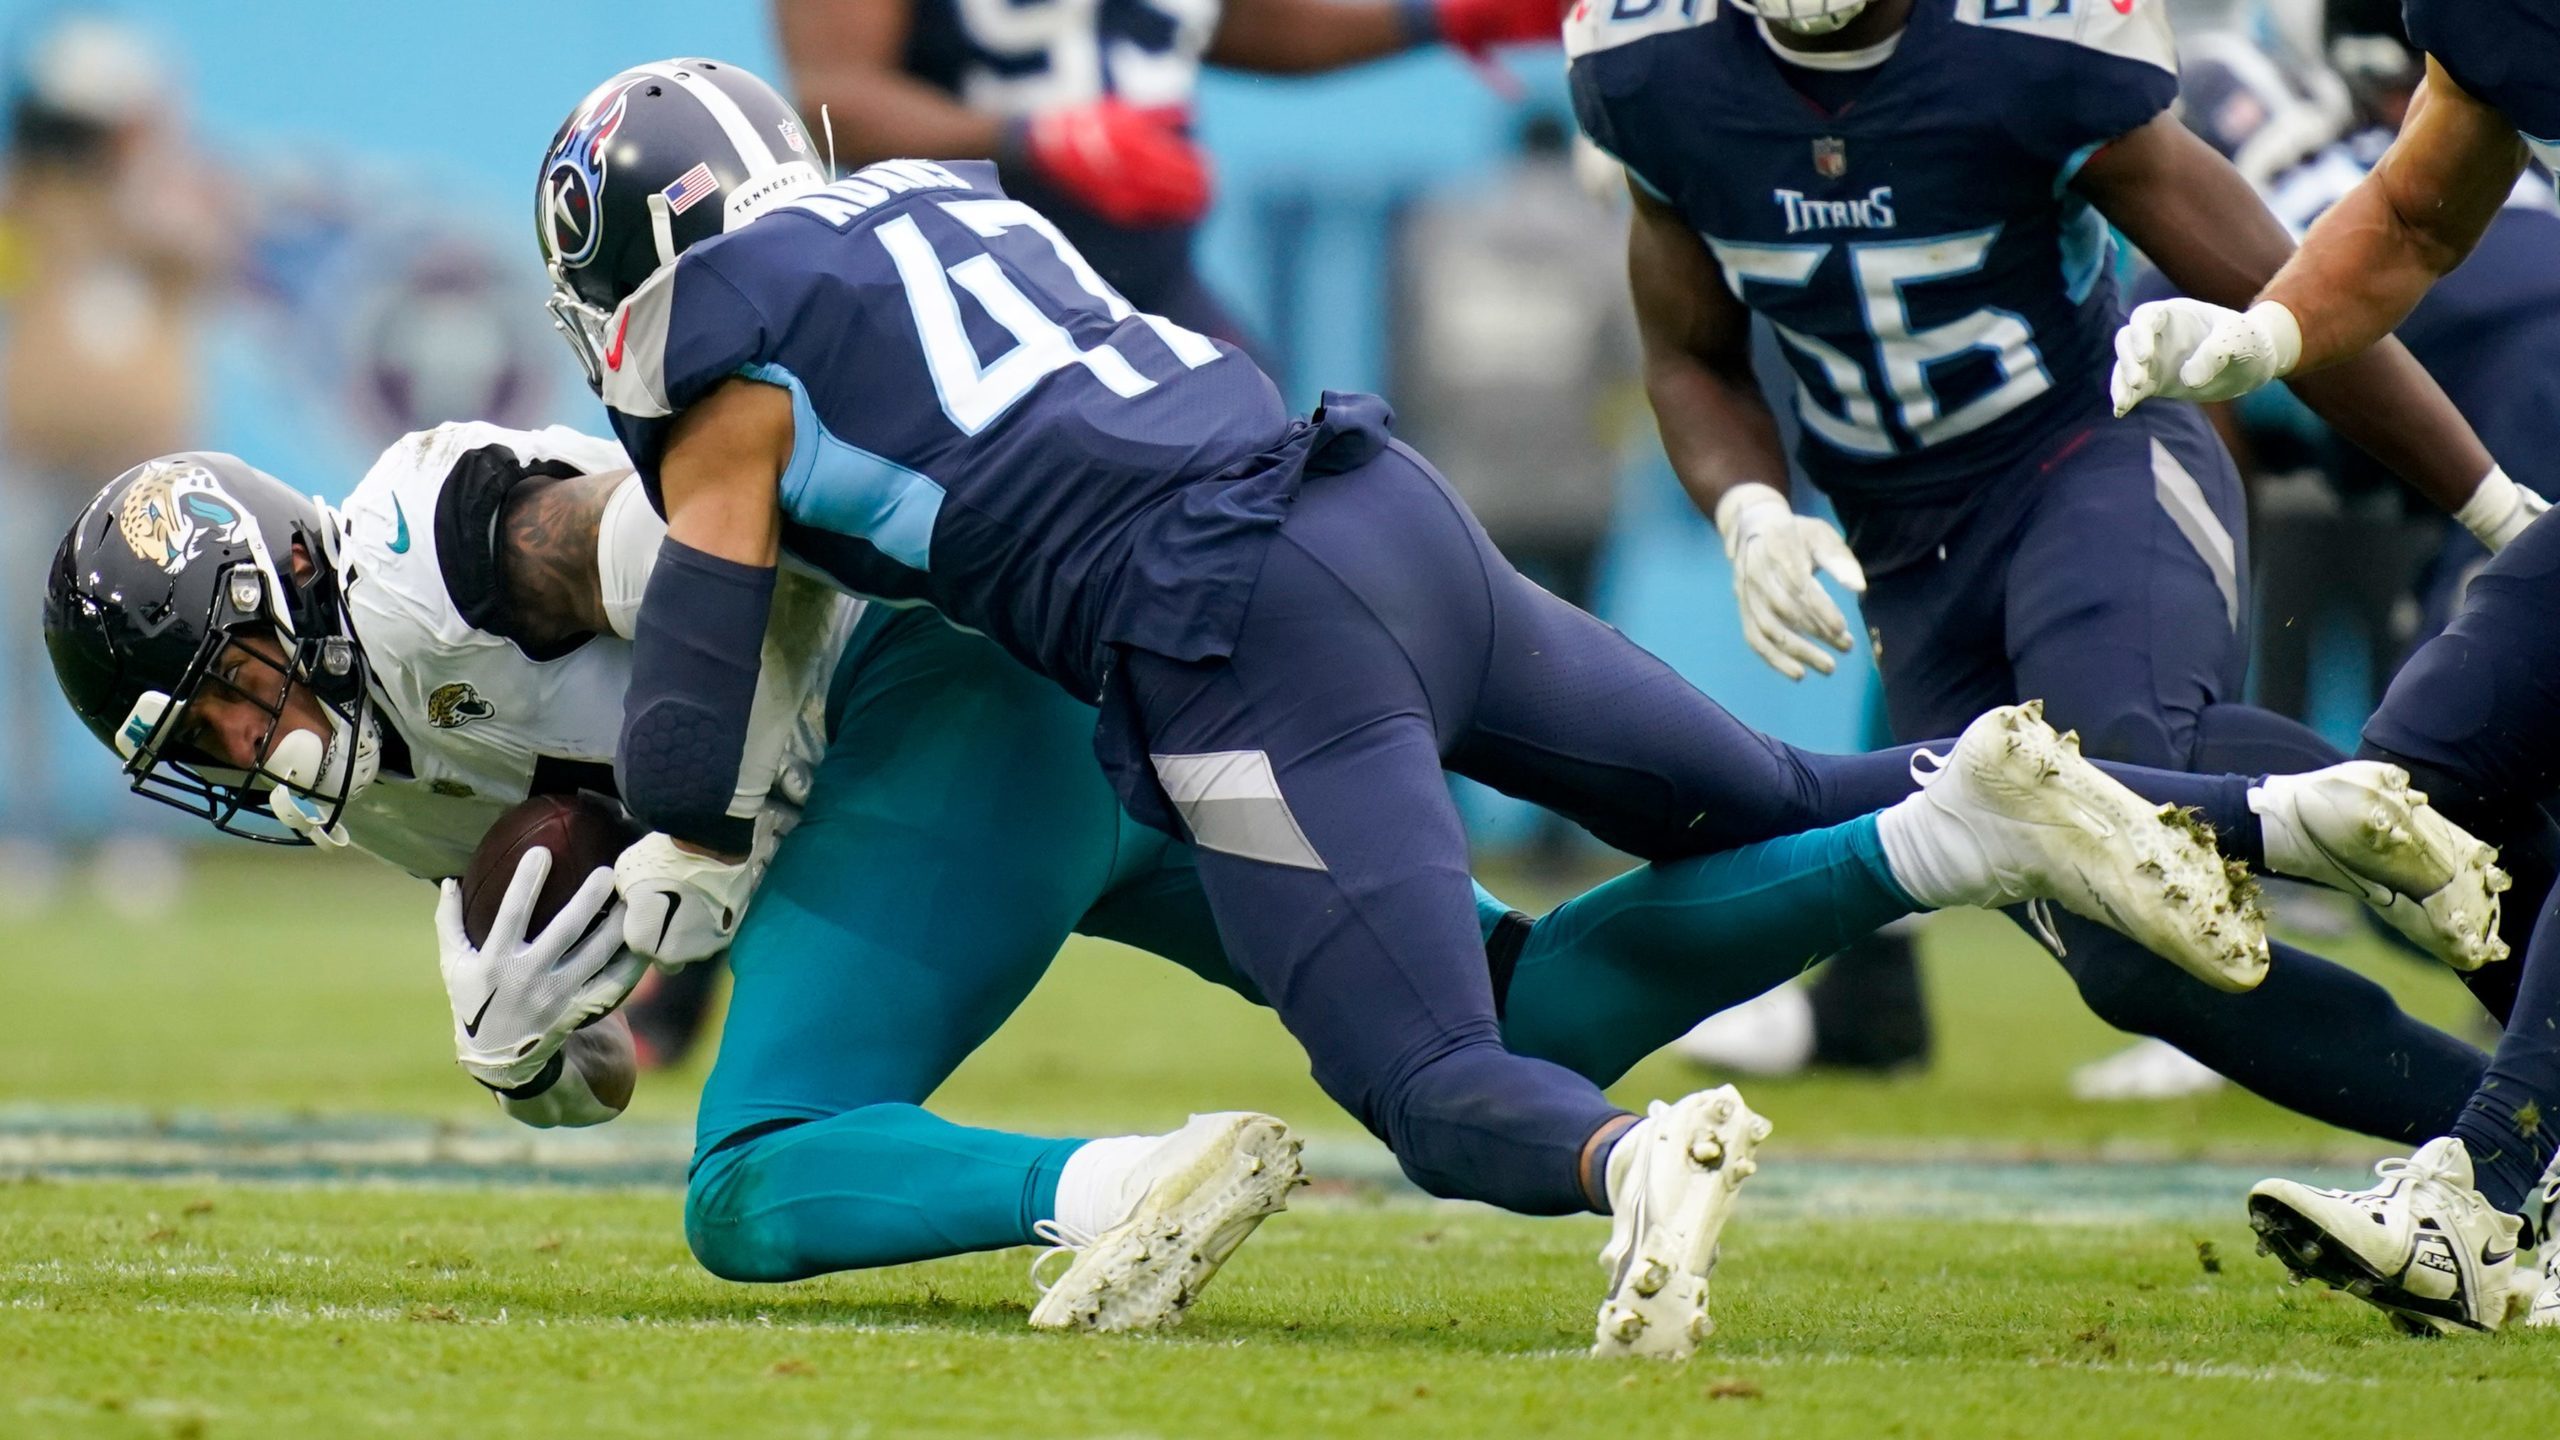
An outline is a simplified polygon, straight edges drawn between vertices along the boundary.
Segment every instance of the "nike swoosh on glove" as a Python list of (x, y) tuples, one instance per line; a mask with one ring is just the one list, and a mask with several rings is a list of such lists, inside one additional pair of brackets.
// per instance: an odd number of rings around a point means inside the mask
[(1048, 111), (1019, 122), (1007, 146), (1047, 178), (1107, 220), (1123, 226), (1155, 226), (1197, 221), (1209, 207), (1212, 183), (1209, 163), (1187, 132), (1188, 112), (1182, 107), (1137, 107), (1110, 96), (1088, 104)]
[(500, 1090), (519, 1088), (537, 1077), (572, 1032), (620, 1004), (647, 970), (647, 959), (622, 947), (624, 926), (615, 914), (613, 872), (600, 867), (537, 935), (524, 934), (553, 860), (547, 848), (536, 847), (524, 852), (484, 942), (475, 947), (466, 931), (461, 886), (451, 879), (442, 882), (436, 919), (441, 969), (452, 1011), (457, 1062), (481, 1084)]

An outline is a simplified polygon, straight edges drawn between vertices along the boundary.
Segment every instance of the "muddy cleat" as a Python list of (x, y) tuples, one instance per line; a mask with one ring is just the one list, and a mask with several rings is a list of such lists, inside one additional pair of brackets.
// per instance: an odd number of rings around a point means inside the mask
[[(2040, 701), (1990, 710), (1971, 724), (1945, 759), (1923, 750), (1914, 755), (1913, 776), (1924, 788), (1916, 799), (1961, 827), (1989, 873), (1983, 891), (1956, 902), (1990, 906), (2049, 901), (2124, 933), (2220, 990), (2243, 991), (2258, 984), (2269, 963), (2256, 886), (2218, 853), (2209, 829), (2175, 807), (2150, 804), (2082, 758), (2075, 734), (2056, 734), (2043, 719)], [(2046, 923), (2043, 937), (2060, 953), (2059, 938)]]
[(1607, 1163), (1613, 1235), (1599, 1257), (1613, 1278), (1599, 1310), (1593, 1355), (1686, 1359), (1714, 1328), (1708, 1310), (1708, 1281), (1717, 1261), (1720, 1234), (1731, 1212), (1737, 1189), (1757, 1168), (1753, 1153), (1772, 1128), (1728, 1085), (1689, 1096), (1675, 1104), (1654, 1103), (1647, 1117), (1620, 1137)]
[(1036, 1328), (1115, 1332), (1148, 1329), (1175, 1323), (1223, 1264), (1265, 1218), (1286, 1208), (1288, 1192), (1301, 1183), (1300, 1143), (1276, 1117), (1240, 1112), (1198, 1116), (1162, 1140), (1146, 1162), (1154, 1177), (1129, 1217), (1095, 1236), (1073, 1235), (1053, 1221), (1041, 1221), (1034, 1229), (1056, 1246), (1033, 1263), (1034, 1281), (1049, 1260), (1063, 1253), (1073, 1259), (1054, 1282), (1046, 1283), (1029, 1322)]
[(2495, 863), (2498, 852), (2434, 810), (2399, 767), (2372, 761), (2354, 761), (2303, 774), (2270, 776), (2249, 791), (2249, 804), (2261, 818), (2269, 869), (2357, 896), (2413, 942), (2456, 970), (2469, 971), (2508, 956), (2508, 946), (2498, 934), (2502, 894), (2512, 882)]
[(2459, 1139), (2444, 1137), (2430, 1142), (2409, 1159), (2386, 1159), (2375, 1166), (2381, 1184), (2357, 1193), (2323, 1189), (2281, 1179), (2265, 1180), (2251, 1190), (2247, 1210), (2264, 1252), (2274, 1254), (2299, 1279), (2319, 1280), (2383, 1310), (2400, 1329), (2418, 1336), (2496, 1330), (2505, 1320), (2511, 1303), (2520, 1219), (2494, 1209), (2475, 1189), (2471, 1159)]
[(2545, 1242), (2546, 1256), (2537, 1271), (2519, 1284), (2516, 1303), (2510, 1308), (2522, 1310), (2520, 1323), (2527, 1328), (2560, 1329), (2560, 1243)]

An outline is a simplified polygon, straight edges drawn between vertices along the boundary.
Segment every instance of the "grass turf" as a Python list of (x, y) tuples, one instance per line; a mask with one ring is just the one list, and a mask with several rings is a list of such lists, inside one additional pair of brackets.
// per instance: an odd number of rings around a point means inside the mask
[(1314, 1201), (1268, 1225), (1173, 1336), (1099, 1340), (1028, 1332), (1025, 1250), (780, 1287), (727, 1286), (694, 1269), (677, 1238), (673, 1195), (631, 1192), (348, 1190), (56, 1183), (11, 1185), (0, 1197), (0, 1432), (15, 1436), (452, 1434), (669, 1436), (1631, 1434), (2020, 1436), (2342, 1434), (2380, 1415), (2420, 1415), (2445, 1434), (2481, 1431), (2547, 1407), (2560, 1338), (2534, 1333), (2488, 1342), (2419, 1343), (2392, 1336), (2367, 1309), (2319, 1290), (2283, 1290), (2230, 1212), (2196, 1224), (1869, 1223), (1744, 1207), (1717, 1282), (1718, 1336), (1686, 1367), (1585, 1360), (1602, 1221), (1526, 1221), (1470, 1207)]
[[(768, 1289), (723, 1284), (685, 1255), (674, 1192), (35, 1182), (0, 1185), (0, 1436), (416, 1433), (821, 1436), (975, 1434), (1624, 1434), (1647, 1425), (1788, 1436), (2342, 1433), (2377, 1416), (2423, 1414), (2432, 1425), (2489, 1426), (2547, 1404), (2555, 1345), (2540, 1334), (2437, 1345), (2400, 1340), (2360, 1304), (2278, 1286), (2274, 1264), (2251, 1257), (2236, 1203), (2060, 1224), (1998, 1214), (1847, 1213), (1784, 1201), (1771, 1182), (1792, 1155), (1994, 1147), (2061, 1153), (2126, 1142), (2155, 1153), (2369, 1154), (2378, 1149), (2237, 1094), (2155, 1105), (2083, 1107), (2066, 1098), (2067, 1069), (2123, 1042), (2076, 1005), (2060, 972), (2000, 921), (1960, 914), (1933, 921), (1923, 945), (1942, 1048), (1928, 1074), (1891, 1083), (1825, 1076), (1744, 1086), (1780, 1129), (1731, 1238), (1709, 1351), (1687, 1367), (1596, 1367), (1585, 1360), (1600, 1221), (1524, 1221), (1469, 1207), (1317, 1201), (1264, 1230), (1178, 1335), (1102, 1342), (1030, 1334), (1023, 1250)], [(367, 863), (228, 853), (197, 870), (184, 923), (133, 924), (72, 904), (0, 934), (15, 1035), (0, 1057), (0, 1099), (27, 1104), (491, 1117), (449, 1064), (423, 888)], [(1164, 1126), (1193, 1108), (1265, 1107), (1319, 1133), (1348, 1131), (1270, 1018), (1157, 962), (1102, 945), (1077, 945), (1017, 1019), (937, 1097), (956, 1118), (1060, 1131)], [(2470, 1002), (2448, 978), (2359, 942), (2346, 951), (2428, 1016), (2459, 1021)], [(638, 1117), (680, 1122), (699, 1083), (701, 1063), (644, 1084)], [(1695, 1088), (1696, 1072), (1657, 1058), (1619, 1088), (1628, 1101)], [(2061, 1194), (2043, 1215), (2081, 1213)]]

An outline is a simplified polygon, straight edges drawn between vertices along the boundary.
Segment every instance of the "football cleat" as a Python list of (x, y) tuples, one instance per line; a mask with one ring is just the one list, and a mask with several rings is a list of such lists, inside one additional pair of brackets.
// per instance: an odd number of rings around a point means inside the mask
[[(2075, 733), (2056, 734), (2043, 719), (2039, 701), (1990, 710), (1970, 724), (1944, 759), (1924, 750), (1915, 754), (1912, 772), (1928, 805), (1964, 828), (1989, 869), (1989, 892), (1970, 902), (1990, 906), (2049, 901), (2124, 933), (2218, 989), (2243, 992), (2261, 981), (2269, 964), (2259, 892), (2239, 867), (2222, 859), (2207, 828), (2176, 807), (2150, 804), (2082, 758)], [(2039, 916), (2044, 938), (2060, 953), (2060, 939)]]
[(2471, 1160), (2460, 1139), (2442, 1136), (2406, 1159), (2386, 1159), (2376, 1164), (2379, 1185), (2351, 1193), (2272, 1178), (2253, 1187), (2248, 1200), (2249, 1220), (2264, 1253), (2272, 1253), (2298, 1277), (2337, 1287), (2383, 1310), (2397, 1327), (2416, 1336), (2495, 1330), (2505, 1321), (2511, 1301), (2521, 1219), (2496, 1210), (2476, 1191)]
[(2075, 1099), (2096, 1103), (2151, 1101), (2192, 1097), (2214, 1093), (2228, 1084), (2223, 1076), (2165, 1041), (2151, 1037), (2072, 1070), (2069, 1087)]
[(1620, 1137), (1608, 1163), (1613, 1235), (1599, 1258), (1613, 1276), (1598, 1315), (1593, 1355), (1685, 1359), (1712, 1333), (1707, 1282), (1718, 1260), (1720, 1234), (1733, 1208), (1737, 1189), (1757, 1168), (1754, 1152), (1771, 1131), (1769, 1122), (1751, 1110), (1732, 1086), (1723, 1086), (1668, 1104), (1654, 1102), (1647, 1117)]
[(2507, 957), (2509, 948), (2498, 932), (2502, 894), (2512, 882), (2495, 863), (2498, 852), (2437, 812), (2399, 766), (2354, 760), (2301, 775), (2272, 775), (2249, 791), (2250, 806), (2261, 818), (2269, 869), (2357, 896), (2409, 939), (2456, 970), (2468, 971)]
[[(1299, 1140), (1274, 1116), (1237, 1112), (1198, 1116), (1162, 1140), (1144, 1164), (1155, 1175), (1129, 1217), (1094, 1236), (1073, 1235), (1053, 1221), (1040, 1221), (1034, 1230), (1054, 1245), (1033, 1264), (1034, 1283), (1043, 1291), (1029, 1322), (1036, 1328), (1123, 1332), (1175, 1324), (1224, 1263), (1266, 1217), (1285, 1209), (1289, 1191), (1302, 1183)], [(1054, 1281), (1042, 1283), (1039, 1273), (1059, 1254), (1072, 1259)]]
[(2525, 1310), (2521, 1322), (2527, 1328), (2560, 1329), (2560, 1244), (2546, 1244), (2547, 1254), (2532, 1278), (2520, 1284), (2518, 1300)]
[(1816, 1040), (1814, 1010), (1806, 989), (1789, 983), (1707, 1017), (1669, 1046), (1674, 1053), (1693, 1064), (1748, 1076), (1784, 1076), (1802, 1072), (1813, 1058)]

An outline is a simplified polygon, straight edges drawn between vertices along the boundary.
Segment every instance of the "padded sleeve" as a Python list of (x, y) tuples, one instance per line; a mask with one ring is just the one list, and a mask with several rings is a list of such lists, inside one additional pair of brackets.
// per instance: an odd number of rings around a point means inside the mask
[(635, 817), (652, 829), (727, 854), (744, 854), (752, 844), (752, 819), (730, 814), (747, 754), (764, 641), (776, 583), (776, 570), (727, 561), (670, 538), (664, 542), (637, 623), (617, 768), (622, 798)]

